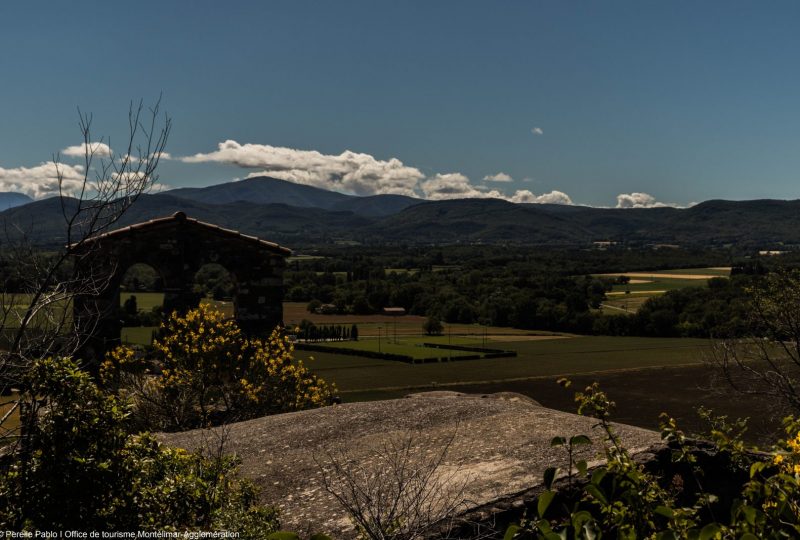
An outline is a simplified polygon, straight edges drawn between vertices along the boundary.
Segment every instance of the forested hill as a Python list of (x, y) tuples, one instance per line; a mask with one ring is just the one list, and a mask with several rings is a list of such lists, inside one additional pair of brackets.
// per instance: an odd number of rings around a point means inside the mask
[[(395, 195), (356, 197), (269, 178), (256, 178), (204, 188), (189, 188), (142, 196), (118, 225), (122, 226), (183, 211), (190, 216), (295, 247), (338, 242), (350, 243), (453, 244), (460, 243), (519, 244), (549, 246), (584, 247), (600, 241), (617, 242), (632, 246), (675, 244), (683, 246), (735, 246), (756, 249), (780, 249), (800, 243), (800, 201), (761, 200), (737, 201), (712, 200), (687, 208), (616, 209), (538, 204), (515, 204), (495, 199), (471, 199), (428, 201)], [(22, 230), (39, 244), (56, 245), (64, 241), (62, 207), (57, 199), (45, 199), (0, 211), (0, 222), (6, 231)]]

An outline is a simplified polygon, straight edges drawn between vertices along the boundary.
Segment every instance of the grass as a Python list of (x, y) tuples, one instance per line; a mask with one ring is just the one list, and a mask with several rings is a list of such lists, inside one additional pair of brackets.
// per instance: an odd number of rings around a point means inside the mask
[[(135, 296), (137, 300), (137, 307), (139, 311), (151, 311), (154, 307), (163, 305), (164, 299), (164, 293), (158, 292), (134, 292), (120, 291), (120, 305), (122, 306), (127, 299), (131, 296)], [(200, 303), (214, 305), (224, 313), (232, 316), (233, 312), (233, 301), (216, 300), (209, 298), (203, 298)]]
[(517, 351), (518, 356), (514, 358), (483, 359), (455, 364), (444, 363), (417, 365), (327, 353), (314, 353), (296, 350), (296, 357), (304, 360), (313, 371), (336, 385), (343, 393), (387, 391), (404, 389), (440, 387), (461, 384), (496, 383), (567, 374), (603, 372), (659, 366), (695, 365), (701, 363), (703, 353), (710, 346), (706, 340), (669, 338), (647, 338), (588, 336), (570, 339), (494, 342), (491, 347)]
[[(402, 398), (410, 393), (441, 390), (480, 394), (515, 392), (531, 397), (547, 407), (575, 413), (574, 393), (597, 381), (617, 404), (614, 420), (651, 429), (658, 429), (658, 415), (665, 411), (677, 419), (682, 429), (707, 436), (709, 427), (695, 412), (701, 405), (729, 418), (756, 416), (746, 437), (752, 443), (759, 443), (771, 436), (780, 425), (779, 417), (772, 417), (758, 397), (732, 393), (701, 360), (711, 347), (707, 340), (679, 338), (643, 338), (588, 336), (557, 340), (496, 343), (492, 346), (518, 351), (519, 357), (437, 364), (410, 364), (332, 354), (295, 352), (315, 373), (336, 384), (345, 402), (366, 401)], [(567, 391), (556, 384), (556, 379), (565, 375), (574, 382)]]
[(127, 344), (148, 345), (152, 343), (152, 338), (158, 327), (123, 327), (121, 331), (121, 342)]
[[(415, 359), (438, 357), (445, 357), (456, 358), (464, 356), (475, 356), (475, 352), (433, 348), (424, 346), (425, 343), (433, 343), (445, 345), (459, 345), (475, 347), (480, 347), (484, 346), (484, 341), (478, 338), (461, 336), (450, 337), (446, 336), (403, 336), (396, 340), (392, 337), (385, 336), (381, 339), (375, 338), (361, 339), (357, 341), (327, 342), (319, 344), (329, 347), (343, 349), (352, 349), (410, 356)], [(490, 348), (494, 348), (494, 344), (490, 344)]]
[(120, 291), (120, 305), (122, 306), (127, 299), (131, 296), (135, 296), (137, 300), (137, 306), (138, 310), (147, 312), (151, 311), (154, 307), (163, 305), (164, 294), (160, 292), (140, 292)]

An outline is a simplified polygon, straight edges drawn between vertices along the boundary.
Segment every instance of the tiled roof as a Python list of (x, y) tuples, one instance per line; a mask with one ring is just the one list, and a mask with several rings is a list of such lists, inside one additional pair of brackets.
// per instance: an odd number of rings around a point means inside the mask
[[(170, 216), (153, 219), (118, 229), (88, 238), (83, 243), (84, 245), (107, 239), (111, 239), (125, 236), (134, 232), (170, 224), (173, 223), (188, 223), (200, 228), (213, 232), (221, 233), (230, 237), (250, 242), (279, 253), (285, 256), (291, 255), (291, 250), (278, 244), (261, 239), (255, 236), (247, 235), (243, 234), (238, 231), (221, 227), (217, 225), (201, 221), (194, 218), (187, 217), (185, 213), (180, 211)], [(70, 248), (77, 248), (78, 244), (72, 244)]]

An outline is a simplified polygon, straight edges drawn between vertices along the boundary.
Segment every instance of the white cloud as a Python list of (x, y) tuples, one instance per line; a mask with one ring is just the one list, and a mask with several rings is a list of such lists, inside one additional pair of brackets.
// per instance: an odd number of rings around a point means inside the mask
[(538, 196), (528, 190), (519, 190), (507, 200), (516, 203), (556, 204), (570, 205), (574, 204), (568, 194), (555, 190)]
[(572, 206), (573, 202), (567, 194), (556, 190), (540, 195), (536, 195), (529, 190), (519, 190), (510, 196), (495, 190), (489, 190), (480, 186), (473, 186), (465, 175), (458, 173), (449, 173), (447, 174), (438, 174), (422, 183), (421, 188), (427, 199), (435, 200), (473, 198), (489, 198), (500, 199), (515, 203), (564, 204)]
[(621, 194), (617, 195), (617, 203), (616, 208), (645, 208), (668, 207), (680, 207), (679, 205), (672, 203), (663, 203), (656, 200), (655, 197), (649, 194), (640, 192), (633, 192), (628, 194)]
[(175, 188), (173, 186), (159, 181), (152, 184), (149, 190), (150, 193), (158, 193), (170, 190)]
[(543, 129), (539, 127), (533, 127), (531, 130), (532, 134), (539, 136), (543, 135), (544, 133)]
[[(245, 177), (269, 176), (316, 187), (359, 195), (399, 194), (435, 200), (466, 198), (495, 198), (514, 202), (572, 204), (570, 197), (562, 192), (556, 191), (538, 196), (527, 190), (516, 191), (512, 196), (497, 190), (472, 184), (467, 176), (457, 172), (427, 176), (418, 169), (404, 164), (398, 159), (380, 160), (368, 154), (346, 151), (338, 155), (329, 155), (311, 150), (302, 150), (258, 144), (241, 144), (233, 140), (227, 140), (218, 144), (216, 151), (175, 158), (186, 163), (201, 163), (210, 162), (230, 164), (254, 170)], [(513, 178), (505, 173), (500, 172), (484, 177), (484, 181), (500, 183), (513, 182)]]
[(85, 157), (87, 148), (91, 154), (96, 157), (110, 157), (112, 154), (111, 148), (107, 144), (100, 142), (93, 142), (89, 143), (82, 143), (78, 145), (68, 147), (62, 150), (61, 154), (71, 157)]
[(478, 189), (470, 183), (469, 178), (460, 173), (448, 173), (444, 174), (437, 174), (421, 183), (420, 187), (425, 195), (425, 198), (435, 200), (469, 198), (502, 198), (501, 194), (495, 190), (487, 192)]
[(232, 139), (219, 143), (217, 151), (180, 158), (184, 162), (191, 163), (214, 162), (237, 165), (244, 168), (261, 169), (258, 173), (250, 173), (248, 177), (266, 175), (316, 187), (352, 193), (357, 195), (396, 194), (415, 196), (415, 187), (426, 176), (416, 168), (407, 166), (397, 159), (380, 160), (368, 154), (346, 151), (338, 155), (327, 155), (319, 152), (256, 144), (240, 144)]
[(0, 168), (0, 191), (7, 191), (23, 193), (37, 199), (59, 194), (58, 172), (60, 172), (63, 180), (62, 187), (64, 194), (73, 195), (82, 187), (84, 179), (83, 167), (79, 165), (72, 166), (64, 164), (60, 164), (57, 169), (55, 164), (51, 162), (45, 162), (33, 167)]
[(488, 175), (483, 178), (484, 181), (493, 182), (512, 182), (513, 178), (507, 174), (502, 172), (498, 172), (497, 174), (492, 175)]

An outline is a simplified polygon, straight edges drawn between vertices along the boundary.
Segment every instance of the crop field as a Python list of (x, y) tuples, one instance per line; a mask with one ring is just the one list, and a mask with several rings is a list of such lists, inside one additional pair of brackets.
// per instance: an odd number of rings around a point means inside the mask
[[(518, 351), (518, 357), (461, 362), (410, 365), (398, 362), (301, 351), (295, 353), (310, 369), (330, 382), (335, 382), (345, 402), (401, 398), (409, 393), (439, 390), (484, 394), (503, 392), (516, 392), (529, 396), (545, 406), (571, 412), (575, 412), (574, 393), (597, 381), (618, 405), (614, 420), (657, 430), (659, 413), (667, 412), (678, 420), (681, 427), (692, 433), (707, 433), (708, 425), (695, 413), (698, 407), (703, 406), (733, 418), (757, 416), (746, 438), (757, 443), (779, 427), (779, 421), (766, 412), (758, 398), (732, 393), (703, 362), (711, 346), (707, 340), (679, 338), (644, 338), (587, 336), (564, 339), (494, 343), (496, 347)], [(566, 390), (555, 383), (563, 375), (573, 381), (573, 386)]]
[(378, 400), (383, 392), (421, 388), (428, 389), (467, 384), (501, 383), (540, 377), (570, 374), (604, 372), (658, 366), (699, 365), (710, 344), (706, 340), (694, 339), (587, 336), (565, 339), (495, 342), (491, 347), (517, 351), (518, 357), (475, 360), (456, 364), (444, 363), (410, 365), (391, 361), (327, 353), (296, 351), (296, 357), (304, 360), (312, 370), (331, 382), (335, 382), (347, 400), (347, 394)]
[(627, 276), (630, 280), (628, 284), (615, 284), (601, 307), (605, 313), (635, 312), (650, 298), (668, 291), (691, 287), (705, 287), (708, 279), (719, 277), (729, 277), (731, 268), (725, 267), (711, 267), (709, 268), (697, 268), (677, 269), (647, 272), (635, 272), (604, 274), (599, 275), (607, 277)]
[(323, 342), (319, 344), (336, 349), (353, 349), (366, 351), (410, 356), (415, 359), (419, 359), (436, 357), (441, 358), (456, 358), (476, 355), (476, 351), (464, 351), (426, 347), (428, 343), (444, 345), (452, 345), (474, 347), (478, 348), (487, 347), (494, 349), (496, 344), (486, 339), (464, 336), (402, 336), (398, 338), (384, 336), (383, 338), (370, 337), (356, 341)]

